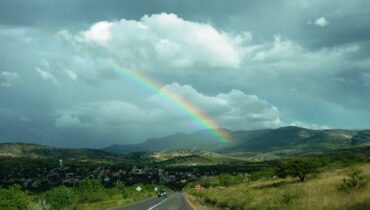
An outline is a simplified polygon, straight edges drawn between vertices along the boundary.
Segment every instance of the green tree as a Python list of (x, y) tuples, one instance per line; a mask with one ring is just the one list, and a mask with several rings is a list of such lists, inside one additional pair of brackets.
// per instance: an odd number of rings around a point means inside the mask
[(61, 187), (56, 187), (50, 190), (45, 193), (45, 201), (53, 208), (51, 209), (60, 210), (75, 205), (78, 199), (75, 192), (70, 188), (63, 186), (59, 186)]
[(306, 178), (309, 174), (315, 173), (317, 170), (317, 165), (315, 162), (307, 160), (292, 160), (294, 161), (283, 162), (279, 164), (276, 170), (277, 177), (278, 176), (282, 178), (285, 178), (289, 176), (296, 177), (302, 182), (304, 182)]
[(21, 191), (21, 187), (18, 185), (14, 185), (16, 186), (13, 186), (8, 189), (1, 189), (0, 187), (0, 209), (3, 210), (20, 210), (29, 209), (30, 207), (31, 202), (29, 198), (25, 192)]
[(80, 202), (84, 203), (85, 202), (95, 202), (104, 200), (104, 197), (105, 199), (107, 195), (105, 189), (100, 180), (95, 179), (91, 179), (87, 178), (88, 179), (84, 179), (80, 182), (78, 188), (77, 186), (77, 191), (79, 195)]
[(223, 186), (229, 186), (233, 184), (233, 177), (229, 174), (223, 174), (219, 175), (219, 184)]

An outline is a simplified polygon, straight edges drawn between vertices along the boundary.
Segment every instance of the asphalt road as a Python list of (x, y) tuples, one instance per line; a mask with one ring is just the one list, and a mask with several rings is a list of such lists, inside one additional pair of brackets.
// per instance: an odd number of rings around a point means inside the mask
[(170, 195), (166, 198), (154, 198), (139, 202), (126, 206), (119, 208), (113, 209), (116, 210), (194, 210), (187, 201), (182, 193), (178, 192)]

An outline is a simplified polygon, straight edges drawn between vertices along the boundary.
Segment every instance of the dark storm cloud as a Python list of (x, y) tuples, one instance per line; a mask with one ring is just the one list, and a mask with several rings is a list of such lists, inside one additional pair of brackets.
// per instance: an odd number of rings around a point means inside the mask
[(65, 24), (79, 22), (94, 22), (102, 20), (107, 20), (124, 18), (131, 19), (138, 19), (144, 14), (151, 14), (165, 12), (170, 12), (178, 14), (182, 16), (194, 16), (210, 17), (217, 14), (221, 18), (227, 17), (228, 14), (240, 11), (240, 4), (250, 4), (247, 2), (240, 0), (225, 5), (222, 1), (183, 1), (161, 0), (150, 0), (152, 1), (142, 0), (135, 1), (127, 0), (110, 0), (106, 1), (94, 0), (83, 0), (79, 1), (71, 0), (60, 1), (54, 0), (36, 0), (32, 1), (14, 0), (6, 0), (1, 2), (0, 19), (2, 24), (14, 25), (43, 24), (58, 24), (60, 23)]
[[(67, 26), (75, 29), (79, 26), (84, 26), (101, 20), (140, 19), (144, 14), (169, 13), (174, 13), (186, 19), (197, 21), (208, 22), (227, 30), (242, 31), (253, 31), (257, 38), (268, 39), (274, 34), (282, 34), (294, 40), (298, 40), (303, 44), (310, 47), (331, 46), (339, 44), (369, 40), (370, 29), (367, 27), (370, 20), (369, 10), (370, 2), (366, 0), (356, 0), (352, 1), (338, 0), (323, 1), (313, 0), (282, 0), (278, 1), (262, 0), (234, 0), (227, 3), (220, 0), (205, 0), (201, 1), (191, 0), (187, 1), (173, 0), (139, 0), (135, 1), (125, 0), (111, 0), (107, 1), (93, 0), (82, 0), (78, 1), (72, 0), (59, 1), (55, 0), (36, 0), (32, 1), (14, 0), (4, 0), (0, 8), (0, 24), (9, 25), (37, 25), (56, 30)], [(320, 28), (315, 26), (314, 21), (321, 17), (325, 17), (330, 23), (328, 27)]]

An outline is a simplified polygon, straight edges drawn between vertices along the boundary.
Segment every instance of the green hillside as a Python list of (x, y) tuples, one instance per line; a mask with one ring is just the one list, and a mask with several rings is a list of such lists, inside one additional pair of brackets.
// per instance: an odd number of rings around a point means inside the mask
[(106, 152), (101, 150), (89, 149), (77, 149), (57, 148), (34, 144), (14, 143), (4, 143), (0, 145), (0, 157), (26, 158), (43, 159), (61, 159), (82, 160), (109, 159), (115, 160), (113, 159), (118, 159), (123, 158), (123, 155), (115, 154)]

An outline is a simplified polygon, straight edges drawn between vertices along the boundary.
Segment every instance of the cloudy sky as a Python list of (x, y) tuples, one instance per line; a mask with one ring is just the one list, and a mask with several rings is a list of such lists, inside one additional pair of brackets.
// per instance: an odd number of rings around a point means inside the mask
[(94, 0), (1, 0), (0, 5), (0, 142), (28, 142), (67, 147), (92, 147), (97, 148), (111, 145), (141, 142), (150, 137), (158, 137), (180, 132), (192, 132), (203, 128), (193, 122), (192, 118), (172, 106), (165, 99), (130, 80), (121, 70), (133, 69), (162, 84), (162, 88), (170, 90), (205, 113), (222, 127), (234, 130), (267, 128), (294, 125), (320, 129), (331, 128), (361, 129), (370, 127), (370, 1), (366, 0), (232, 0), (228, 1), (214, 0), (110, 0), (106, 1)]

